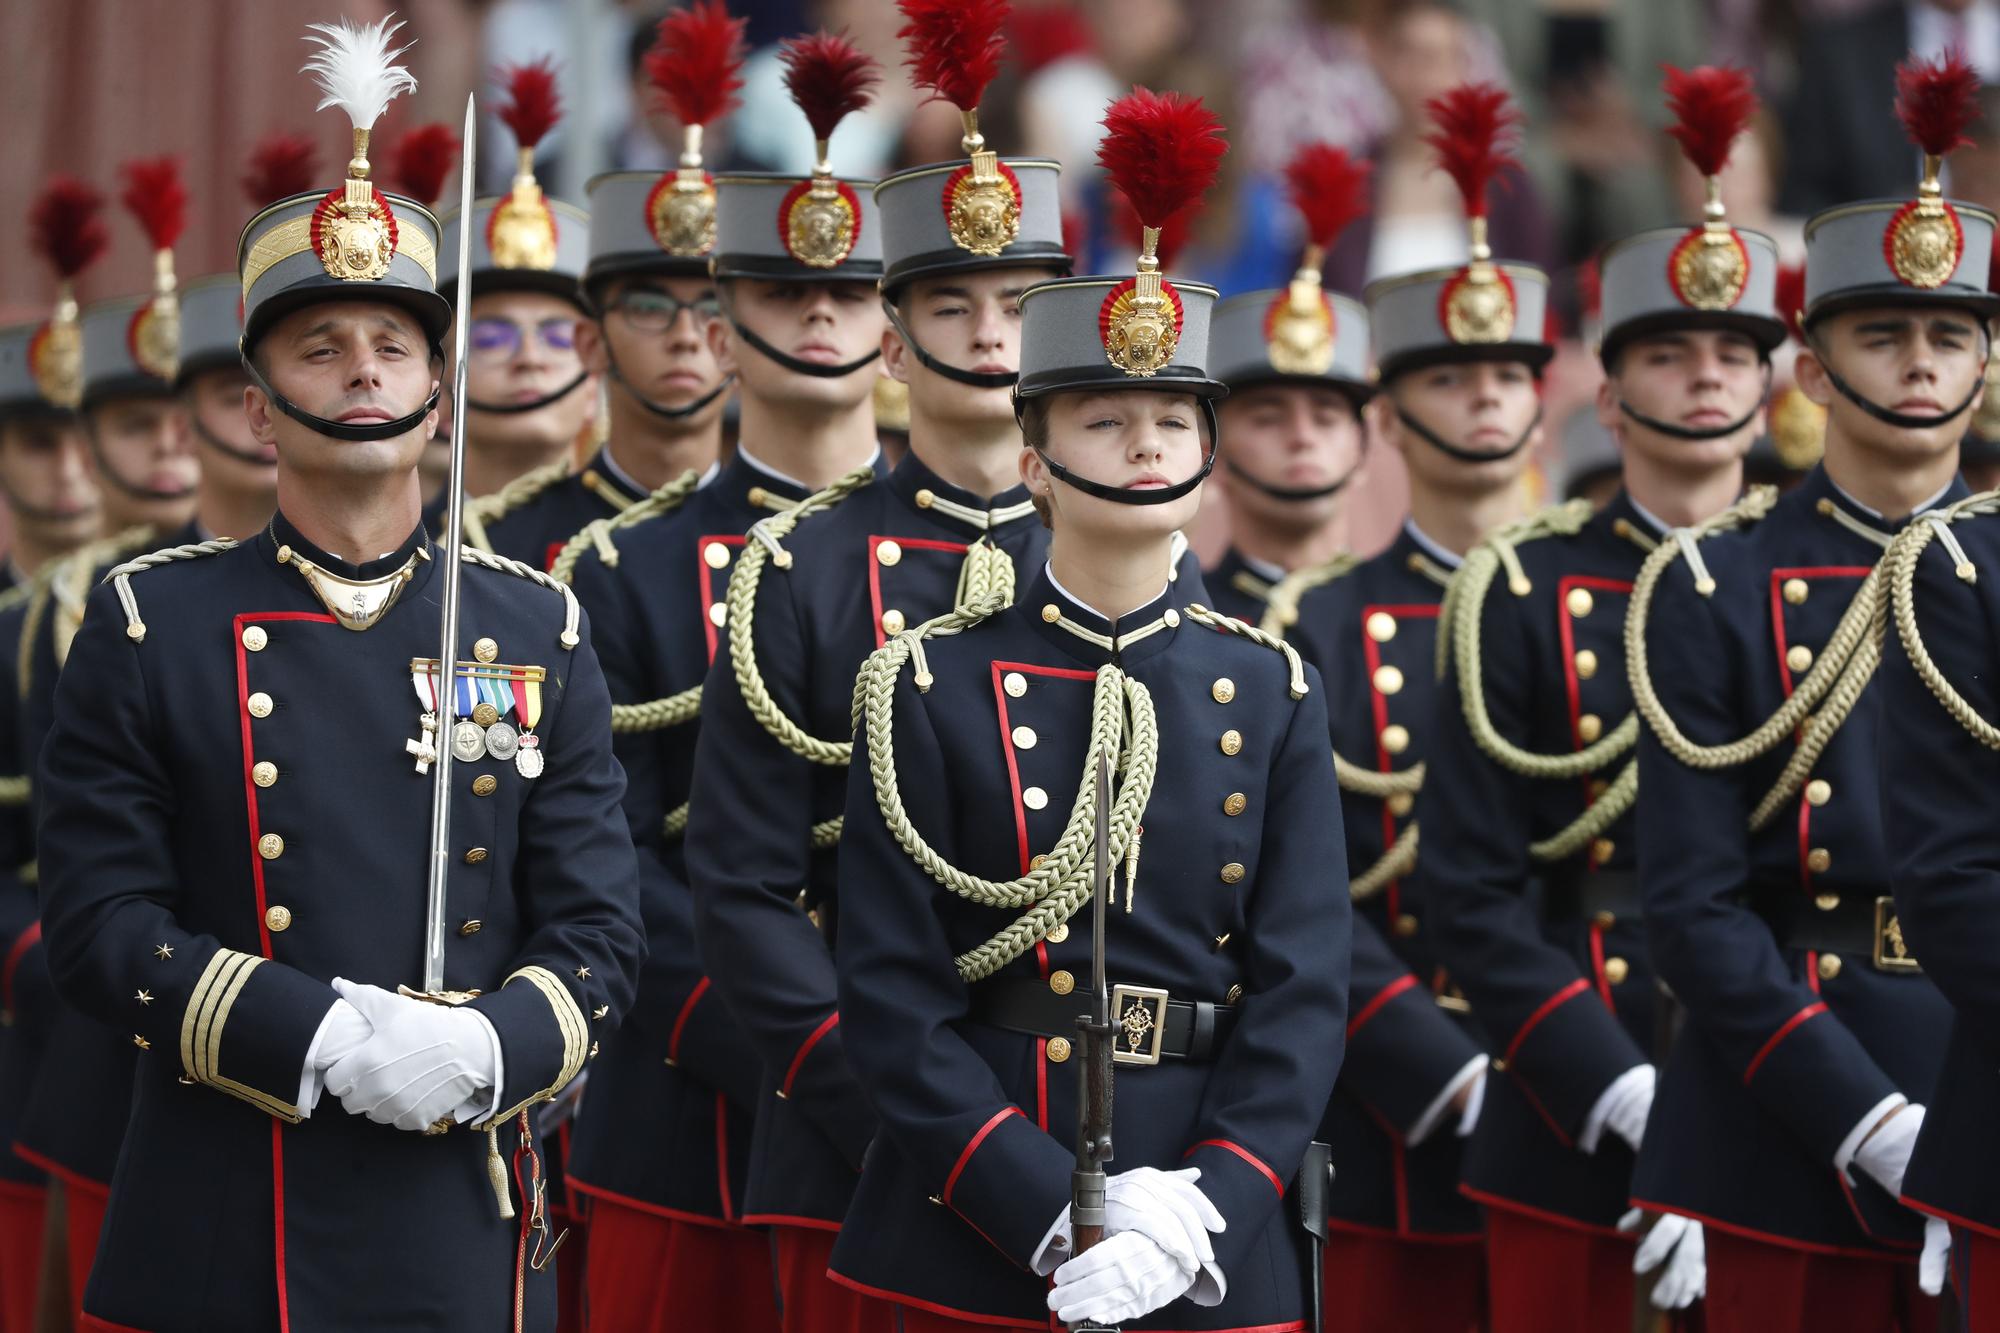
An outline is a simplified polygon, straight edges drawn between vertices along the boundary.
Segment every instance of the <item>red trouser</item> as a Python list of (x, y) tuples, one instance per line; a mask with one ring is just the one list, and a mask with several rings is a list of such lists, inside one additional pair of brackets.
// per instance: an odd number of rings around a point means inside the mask
[(1487, 1274), (1492, 1333), (1597, 1333), (1631, 1326), (1634, 1279), (1631, 1270), (1636, 1242), (1632, 1239), (1542, 1220), (1501, 1206), (1487, 1208)]
[(781, 1303), (783, 1333), (895, 1333), (894, 1308), (888, 1302), (862, 1294), (826, 1276), (837, 1231), (804, 1227), (773, 1226), (771, 1251)]
[(1461, 1243), (1425, 1243), (1384, 1236), (1334, 1231), (1323, 1253), (1325, 1333), (1372, 1333), (1392, 1329), (1400, 1333), (1464, 1333), (1481, 1328), (1485, 1305), (1484, 1251), (1476, 1237)]
[(0, 1182), (0, 1333), (31, 1333), (37, 1300), (41, 1267), (46, 1190), (44, 1186), (17, 1182)]
[(698, 1329), (727, 1329), (735, 1333), (780, 1333), (772, 1282), (770, 1241), (763, 1232), (738, 1226), (695, 1224), (597, 1198), (592, 1201), (584, 1273), (585, 1328), (594, 1333), (673, 1333)]
[(1933, 1333), (1938, 1321), (1938, 1302), (1919, 1293), (1915, 1263), (1813, 1253), (1728, 1233), (1712, 1226), (1706, 1229), (1708, 1276), (1706, 1316), (1709, 1333)]
[(100, 1187), (72, 1178), (65, 1182), (66, 1226), (68, 1265), (72, 1312), (80, 1318), (84, 1294), (93, 1264), (108, 1205), (109, 1189)]
[(2000, 1333), (2000, 1239), (1954, 1225), (1952, 1232), (1952, 1282), (1959, 1300), (1961, 1333)]

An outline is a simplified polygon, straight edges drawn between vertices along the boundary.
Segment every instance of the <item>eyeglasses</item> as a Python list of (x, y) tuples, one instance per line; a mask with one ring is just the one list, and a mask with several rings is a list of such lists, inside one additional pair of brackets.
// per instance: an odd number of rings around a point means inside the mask
[(720, 300), (712, 294), (687, 301), (680, 300), (668, 293), (644, 288), (628, 290), (609, 306), (609, 310), (619, 312), (631, 328), (641, 333), (661, 333), (673, 327), (684, 310), (690, 313), (697, 331), (721, 316)]
[[(518, 354), (528, 333), (521, 325), (509, 319), (487, 317), (471, 320), (469, 332), (469, 355), (475, 358), (492, 361), (507, 360)], [(565, 353), (574, 351), (574, 320), (566, 318), (547, 318), (534, 325), (534, 335), (545, 350)]]

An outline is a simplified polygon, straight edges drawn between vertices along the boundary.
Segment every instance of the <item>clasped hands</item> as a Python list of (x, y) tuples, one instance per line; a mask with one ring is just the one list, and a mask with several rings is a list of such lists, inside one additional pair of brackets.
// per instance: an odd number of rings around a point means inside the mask
[(308, 1096), (302, 1105), (309, 1109), (320, 1087), (340, 1100), (346, 1111), (403, 1130), (424, 1131), (446, 1116), (465, 1124), (489, 1117), (501, 1071), (498, 1035), (484, 1015), (468, 1007), (440, 1005), (337, 977), (332, 984), (339, 998), (322, 1022), (307, 1072)]

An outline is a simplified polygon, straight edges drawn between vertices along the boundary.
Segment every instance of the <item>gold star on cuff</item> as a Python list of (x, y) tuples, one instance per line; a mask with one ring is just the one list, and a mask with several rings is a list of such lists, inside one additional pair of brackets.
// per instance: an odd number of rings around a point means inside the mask
[(173, 947), (169, 944), (164, 943), (154, 949), (155, 957), (161, 960), (166, 960), (171, 958), (173, 954)]
[(150, 1042), (140, 1034), (133, 1034), (133, 1041), (136, 1047), (143, 1051), (149, 1051), (151, 1047)]
[(585, 980), (589, 979), (591, 975), (591, 971), (589, 967), (585, 966), (578, 969), (575, 974), (579, 980)]
[(144, 989), (139, 989), (135, 996), (136, 1000), (143, 1005), (150, 1005), (153, 1001), (153, 997), (150, 992)]
[(595, 1059), (599, 1052), (599, 1043), (593, 1041), (592, 1045), (589, 1052), (589, 1058)]
[(609, 1010), (609, 1005), (599, 1007), (593, 1011), (593, 1020), (601, 1020), (608, 1016)]

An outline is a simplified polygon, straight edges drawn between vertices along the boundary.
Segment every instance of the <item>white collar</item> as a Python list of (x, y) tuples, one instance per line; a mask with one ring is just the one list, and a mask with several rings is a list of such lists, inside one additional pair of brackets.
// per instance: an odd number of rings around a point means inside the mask
[(1275, 564), (1244, 553), (1238, 550), (1237, 555), (1250, 572), (1263, 579), (1274, 584), (1286, 577), (1287, 571)]
[(632, 492), (641, 495), (650, 494), (650, 488), (643, 486), (634, 479), (617, 463), (608, 440), (600, 451), (602, 467), (615, 479)]
[[(767, 477), (810, 493), (818, 489), (776, 469), (758, 458), (739, 441), (736, 454), (749, 466)], [(872, 469), (881, 457), (881, 451), (879, 445), (865, 465)]]
[[(1844, 499), (1855, 508), (1876, 521), (1883, 523), (1891, 522), (1881, 512), (1861, 502), (1841, 487), (1829, 475), (1827, 479), (1829, 484)], [(1952, 482), (1947, 482), (1944, 487), (1926, 500), (1914, 507), (1912, 514), (1921, 513), (1936, 506), (1949, 492), (1956, 479)]]
[(1625, 497), (1627, 501), (1644, 522), (1657, 534), (1663, 534), (1669, 531), (1671, 526), (1638, 502), (1628, 491)]
[[(1052, 563), (1045, 562), (1045, 570), (1051, 584), (1059, 594), (1076, 605), (1090, 611), (1108, 623), (1112, 623), (1112, 617), (1107, 616), (1099, 610), (1065, 588), (1053, 573)], [(1172, 582), (1171, 578), (1162, 584), (1160, 591), (1155, 597), (1144, 602), (1141, 606), (1150, 606), (1166, 597)]]
[(1415, 524), (1413, 519), (1406, 518), (1404, 525), (1405, 532), (1429, 557), (1445, 567), (1456, 570), (1463, 564), (1463, 556), (1447, 549), (1426, 534)]

